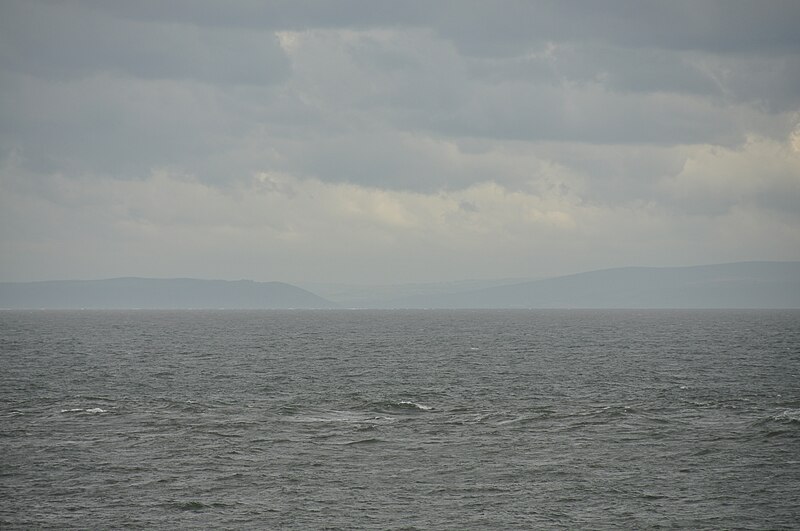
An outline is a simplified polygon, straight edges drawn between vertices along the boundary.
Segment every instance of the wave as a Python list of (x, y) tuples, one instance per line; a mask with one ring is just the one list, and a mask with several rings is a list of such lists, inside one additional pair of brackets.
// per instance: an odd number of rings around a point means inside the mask
[(409, 401), (401, 401), (397, 404), (402, 408), (408, 408), (421, 410), (426, 411), (432, 410), (433, 407)]
[(187, 502), (175, 502), (170, 505), (177, 510), (186, 511), (196, 512), (203, 511), (211, 506), (198, 501), (189, 501)]
[(767, 420), (780, 423), (789, 424), (793, 424), (800, 423), (800, 409), (787, 409), (780, 413), (775, 415), (770, 416)]
[(334, 410), (313, 410), (300, 414), (288, 416), (286, 419), (292, 422), (315, 423), (334, 423), (357, 424), (383, 422), (394, 420), (389, 418), (361, 412)]
[(398, 415), (422, 413), (434, 410), (431, 406), (407, 400), (385, 401), (367, 404), (365, 409), (353, 410), (310, 409), (305, 411), (297, 411), (284, 417), (288, 421), (292, 422), (315, 423), (339, 423), (361, 425), (370, 425), (396, 422)]
[(383, 439), (377, 438), (365, 438), (367, 439), (356, 440), (343, 443), (344, 446), (365, 445), (388, 442)]
[(792, 437), (796, 436), (796, 431), (800, 423), (800, 409), (786, 409), (779, 413), (762, 418), (751, 425), (755, 427), (759, 430), (762, 435), (768, 438), (781, 437), (787, 436)]
[(398, 401), (389, 401), (376, 404), (377, 409), (384, 411), (414, 411), (418, 412), (425, 411), (430, 411), (434, 409), (433, 407), (407, 400), (402, 400)]
[(82, 408), (62, 409), (60, 413), (83, 413), (94, 414), (107, 413), (108, 411), (98, 407), (93, 408)]

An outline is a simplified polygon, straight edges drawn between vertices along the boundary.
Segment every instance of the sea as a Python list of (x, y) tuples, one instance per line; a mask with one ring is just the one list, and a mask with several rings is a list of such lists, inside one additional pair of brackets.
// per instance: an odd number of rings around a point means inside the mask
[(736, 310), (468, 310), (104, 311), (0, 311), (0, 529), (800, 529), (800, 311)]

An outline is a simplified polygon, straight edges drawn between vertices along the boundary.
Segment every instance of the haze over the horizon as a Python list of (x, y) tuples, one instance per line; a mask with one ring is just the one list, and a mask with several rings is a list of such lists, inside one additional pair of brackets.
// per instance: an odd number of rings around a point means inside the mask
[(800, 1), (545, 2), (409, 1), (272, 2), (150, 1), (125, 2), (8, 0), (0, 6), (0, 281), (139, 276), (334, 282), (400, 283), (477, 278), (541, 277), (631, 265), (672, 266), (759, 260), (800, 260)]

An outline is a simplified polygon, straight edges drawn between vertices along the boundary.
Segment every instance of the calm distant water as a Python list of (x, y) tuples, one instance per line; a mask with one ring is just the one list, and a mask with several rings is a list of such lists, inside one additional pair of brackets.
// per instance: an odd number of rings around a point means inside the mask
[(136, 311), (0, 312), (0, 527), (12, 529), (50, 528), (411, 529), (696, 528), (786, 529), (800, 526), (800, 311), (419, 311)]

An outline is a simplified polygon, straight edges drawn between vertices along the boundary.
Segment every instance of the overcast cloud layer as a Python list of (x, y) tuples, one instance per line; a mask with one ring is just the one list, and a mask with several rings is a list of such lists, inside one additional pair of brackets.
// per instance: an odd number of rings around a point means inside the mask
[(687, 265), (745, 260), (800, 260), (800, 1), (397, 2), (105, 1), (5, 1), (0, 6), (0, 281), (141, 276), (301, 281), (396, 282), (492, 277), (535, 277), (626, 265)]

